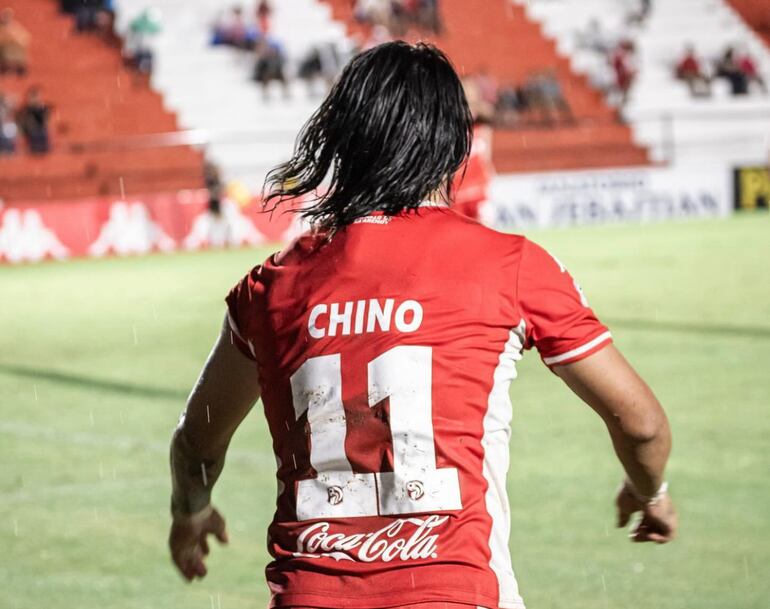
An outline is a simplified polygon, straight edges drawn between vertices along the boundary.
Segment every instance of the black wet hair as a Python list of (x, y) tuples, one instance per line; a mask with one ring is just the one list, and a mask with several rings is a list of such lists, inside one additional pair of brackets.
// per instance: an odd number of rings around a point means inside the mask
[(422, 43), (414, 45), (398, 41), (380, 45), (358, 55), (350, 61), (324, 101), (299, 133), (292, 159), (271, 171), (266, 179), (264, 200), (267, 209), (274, 209), (281, 203), (308, 194), (312, 195), (311, 204), (299, 212), (315, 226), (335, 231), (376, 210), (391, 215), (417, 207), (433, 193), (438, 193), (446, 203), (451, 203), (453, 178), (469, 156), (472, 139), (472, 118), (460, 79), (447, 56), (434, 46)]

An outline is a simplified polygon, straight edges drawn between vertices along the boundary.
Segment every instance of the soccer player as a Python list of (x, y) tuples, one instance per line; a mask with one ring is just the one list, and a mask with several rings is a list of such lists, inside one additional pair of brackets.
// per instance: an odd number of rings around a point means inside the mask
[(258, 398), (262, 398), (277, 462), (278, 498), (267, 541), (273, 560), (265, 570), (274, 608), (378, 609), (387, 607), (520, 609), (523, 605), (509, 555), (509, 506), (506, 493), (511, 417), (509, 387), (524, 349), (537, 348), (544, 363), (603, 418), (626, 476), (617, 498), (618, 526), (625, 526), (636, 511), (642, 515), (631, 534), (634, 541), (665, 543), (673, 538), (677, 521), (663, 478), (671, 440), (666, 416), (650, 390), (612, 344), (609, 330), (597, 320), (576, 283), (556, 258), (522, 236), (498, 233), (450, 210), (452, 177), (467, 157), (471, 140), (471, 118), (459, 78), (445, 56), (434, 47), (397, 42), (380, 45), (354, 58), (300, 135), (294, 157), (271, 174), (269, 202), (276, 204), (325, 189), (303, 213), (315, 228), (253, 270), (227, 295), (227, 314), (220, 334), (193, 390), (170, 447), (173, 481), (170, 549), (175, 564), (188, 581), (205, 576), (209, 534), (226, 543), (225, 520), (209, 501), (232, 435)]

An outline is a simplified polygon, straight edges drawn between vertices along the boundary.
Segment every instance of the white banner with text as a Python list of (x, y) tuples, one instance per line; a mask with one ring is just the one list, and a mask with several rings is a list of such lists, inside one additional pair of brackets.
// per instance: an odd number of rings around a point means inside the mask
[(695, 218), (724, 217), (732, 213), (733, 207), (729, 168), (721, 166), (692, 169), (648, 167), (594, 171), (576, 171), (535, 174), (509, 174), (495, 177), (492, 183), (489, 200), (482, 211), (482, 221), (500, 230), (558, 227), (615, 223), (641, 223)]

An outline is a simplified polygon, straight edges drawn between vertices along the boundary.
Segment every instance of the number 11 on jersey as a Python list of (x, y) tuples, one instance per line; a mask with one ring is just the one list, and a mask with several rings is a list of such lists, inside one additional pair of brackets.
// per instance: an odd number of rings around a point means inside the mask
[(437, 468), (432, 417), (432, 348), (423, 346), (396, 346), (368, 363), (368, 391), (370, 408), (389, 397), (394, 461), (394, 472), (354, 473), (345, 451), (347, 427), (342, 397), (341, 354), (326, 355), (309, 359), (290, 377), (296, 420), (307, 412), (310, 433), (310, 461), (317, 474), (317, 478), (299, 481), (297, 488), (297, 520), (396, 515), (462, 509), (458, 473), (455, 468)]

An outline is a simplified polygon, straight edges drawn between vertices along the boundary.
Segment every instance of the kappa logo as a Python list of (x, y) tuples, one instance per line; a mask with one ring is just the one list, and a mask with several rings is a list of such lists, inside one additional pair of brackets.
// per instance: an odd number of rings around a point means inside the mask
[(14, 208), (8, 208), (2, 216), (2, 222), (0, 226), (0, 256), (13, 263), (22, 262), (35, 262), (50, 257), (56, 259), (63, 259), (69, 257), (69, 251), (59, 240), (57, 236), (53, 231), (46, 227), (40, 214), (36, 209), (30, 209), (22, 210)]
[[(448, 521), (448, 516), (431, 515), (423, 519), (416, 517), (395, 520), (378, 531), (367, 533), (356, 533), (348, 535), (332, 532), (330, 522), (319, 522), (309, 526), (297, 538), (297, 552), (293, 553), (294, 557), (315, 559), (330, 558), (339, 561), (344, 560), (370, 563), (375, 561), (390, 562), (394, 560), (412, 561), (438, 558), (438, 545), (440, 534), (435, 530)], [(331, 490), (338, 487), (330, 487), (329, 492), (331, 501)], [(419, 483), (419, 491), (425, 492)]]
[(406, 490), (408, 495), (413, 501), (417, 501), (423, 497), (425, 493), (424, 486), (422, 482), (418, 480), (414, 480), (406, 483)]
[(124, 201), (115, 202), (110, 208), (108, 221), (102, 226), (98, 237), (89, 249), (89, 253), (94, 256), (103, 256), (110, 252), (122, 255), (147, 253), (155, 249), (162, 251), (173, 251), (176, 247), (175, 241), (164, 232), (161, 226), (153, 221), (146, 206), (141, 202), (137, 201), (129, 203)]
[(216, 247), (252, 245), (261, 244), (264, 240), (262, 235), (247, 216), (242, 213), (237, 203), (226, 198), (222, 203), (221, 214), (215, 214), (207, 210), (199, 214), (194, 220), (190, 232), (184, 239), (184, 248), (194, 250), (205, 246)]
[(328, 503), (334, 506), (341, 504), (343, 501), (343, 492), (341, 487), (337, 486), (330, 486), (328, 489)]

